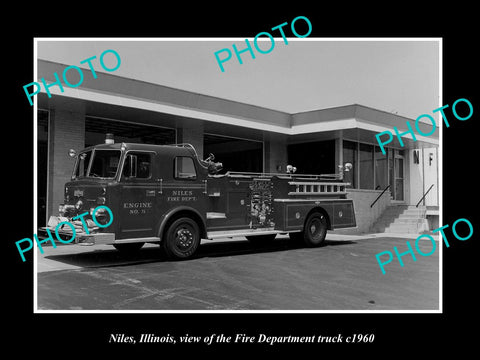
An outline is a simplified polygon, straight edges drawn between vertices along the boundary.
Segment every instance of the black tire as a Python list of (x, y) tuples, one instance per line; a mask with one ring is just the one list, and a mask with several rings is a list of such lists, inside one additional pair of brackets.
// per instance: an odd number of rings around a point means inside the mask
[(138, 251), (142, 248), (145, 243), (143, 242), (137, 242), (135, 243), (115, 244), (113, 245), (115, 249), (119, 250), (121, 252), (126, 254), (130, 254), (134, 253)]
[(198, 224), (192, 219), (188, 217), (182, 217), (175, 220), (169, 225), (164, 234), (164, 237), (161, 244), (167, 256), (172, 259), (186, 259), (192, 256), (196, 251), (200, 243), (200, 230)]
[(305, 223), (304, 230), (299, 234), (303, 234), (302, 239), (306, 246), (311, 247), (316, 247), (321, 246), (324, 242), (327, 232), (328, 225), (326, 217), (323, 213), (318, 212), (314, 212), (308, 217)]
[(260, 235), (250, 236), (246, 236), (247, 240), (254, 245), (262, 245), (270, 243), (275, 239), (276, 235), (277, 234), (267, 234), (265, 235)]

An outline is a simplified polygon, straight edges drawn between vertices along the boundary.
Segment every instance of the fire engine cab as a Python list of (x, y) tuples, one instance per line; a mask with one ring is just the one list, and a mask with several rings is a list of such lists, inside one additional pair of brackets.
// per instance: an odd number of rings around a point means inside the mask
[[(75, 227), (75, 243), (82, 245), (110, 244), (119, 250), (129, 252), (138, 250), (146, 243), (158, 243), (170, 258), (183, 259), (191, 257), (199, 247), (201, 239), (230, 238), (243, 235), (251, 242), (261, 242), (273, 240), (277, 234), (289, 234), (291, 239), (303, 241), (307, 247), (322, 246), (328, 229), (356, 227), (353, 201), (346, 198), (346, 183), (337, 175), (321, 175), (295, 174), (291, 165), (286, 173), (264, 173), (230, 172), (221, 174), (222, 163), (215, 162), (212, 153), (205, 161), (199, 158), (193, 146), (189, 144), (157, 145), (126, 143), (114, 143), (110, 142), (89, 147), (77, 153), (72, 150), (70, 155), (76, 159), (71, 181), (65, 184), (64, 203), (60, 205), (60, 216), (51, 216), (46, 227), (39, 229), (38, 234), (46, 233), (46, 228), (53, 230), (61, 221), (70, 221)], [(106, 212), (94, 215), (97, 222), (111, 225), (99, 228), (91, 219), (92, 210), (101, 205), (108, 206), (114, 219)], [(72, 228), (67, 226), (57, 230), (57, 236), (72, 239)], [(82, 221), (71, 219), (85, 212), (90, 212)]]

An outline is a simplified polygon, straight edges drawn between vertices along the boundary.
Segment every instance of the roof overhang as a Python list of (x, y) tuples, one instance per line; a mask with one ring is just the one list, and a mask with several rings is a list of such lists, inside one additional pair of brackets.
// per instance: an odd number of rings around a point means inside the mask
[[(139, 110), (148, 111), (156, 114), (152, 121), (161, 122), (157, 125), (175, 126), (183, 119), (202, 120), (206, 122), (237, 126), (257, 131), (282, 134), (297, 138), (311, 139), (310, 141), (333, 134), (338, 135), (338, 131), (342, 131), (343, 138), (372, 143), (377, 143), (376, 135), (383, 132), (390, 132), (393, 136), (388, 146), (412, 148), (439, 146), (438, 131), (432, 131), (432, 124), (424, 122), (416, 124), (414, 120), (394, 114), (356, 104), (292, 114), (233, 101), (137, 81), (107, 74), (98, 73), (99, 79), (87, 79), (86, 75), (83, 85), (75, 88), (63, 86), (63, 91), (48, 78), (55, 72), (60, 72), (65, 68), (64, 64), (53, 63), (39, 60), (37, 78), (47, 77), (46, 83), (54, 86), (49, 86), (50, 98), (43, 87), (35, 99), (40, 107), (46, 109), (60, 107), (74, 112), (76, 107), (91, 109), (91, 113), (100, 114), (113, 119), (125, 112), (132, 115)], [(416, 142), (410, 132), (401, 137), (402, 145), (394, 132), (395, 127), (401, 134), (408, 130), (407, 122), (413, 130), (417, 124), (425, 135), (432, 132), (432, 136), (425, 136), (415, 133)], [(390, 135), (386, 133), (380, 138), (386, 142)]]

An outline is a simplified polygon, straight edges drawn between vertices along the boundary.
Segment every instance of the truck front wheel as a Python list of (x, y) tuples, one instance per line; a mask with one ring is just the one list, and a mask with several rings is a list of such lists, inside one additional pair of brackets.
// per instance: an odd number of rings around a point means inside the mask
[(292, 237), (300, 237), (308, 247), (316, 247), (322, 245), (325, 239), (328, 225), (327, 220), (324, 214), (320, 212), (313, 212), (307, 219), (303, 230), (301, 233), (297, 233)]
[(192, 219), (188, 217), (182, 217), (173, 221), (167, 228), (162, 244), (163, 249), (169, 258), (178, 259), (186, 259), (192, 256), (197, 249), (200, 243), (200, 232), (198, 224)]

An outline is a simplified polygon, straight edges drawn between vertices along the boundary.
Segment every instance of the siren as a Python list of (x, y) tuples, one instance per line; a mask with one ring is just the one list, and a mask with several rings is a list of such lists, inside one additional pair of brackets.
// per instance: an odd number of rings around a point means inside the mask
[(112, 133), (107, 133), (106, 136), (105, 140), (105, 144), (114, 144), (114, 138)]

